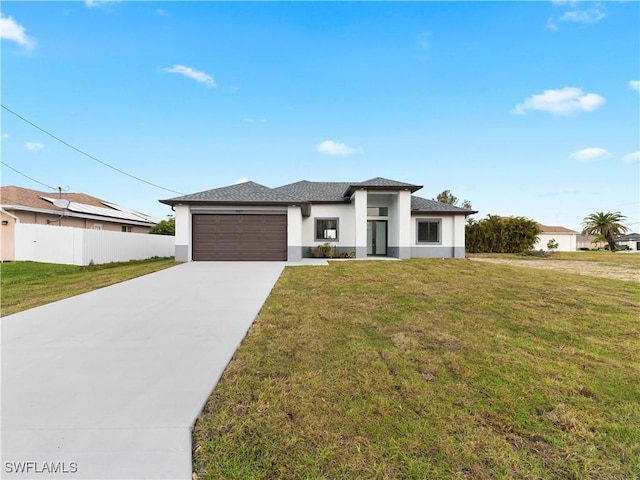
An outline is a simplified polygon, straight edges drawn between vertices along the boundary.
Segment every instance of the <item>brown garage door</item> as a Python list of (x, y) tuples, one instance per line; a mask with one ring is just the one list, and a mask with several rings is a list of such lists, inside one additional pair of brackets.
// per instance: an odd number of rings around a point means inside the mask
[(220, 260), (240, 260), (255, 261), (268, 260), (287, 261), (287, 215), (230, 215), (194, 214), (192, 224), (193, 260), (207, 261)]

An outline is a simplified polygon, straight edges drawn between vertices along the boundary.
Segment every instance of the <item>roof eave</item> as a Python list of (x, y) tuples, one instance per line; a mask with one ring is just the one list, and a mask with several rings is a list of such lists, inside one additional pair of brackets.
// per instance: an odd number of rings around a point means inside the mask
[(468, 210), (432, 210), (416, 209), (412, 209), (410, 214), (463, 214), (466, 216), (472, 215), (478, 213), (478, 211)]
[(159, 200), (159, 202), (165, 204), (173, 206), (180, 205), (213, 205), (236, 206), (234, 205), (243, 206), (299, 206), (307, 204), (309, 202), (291, 200), (293, 201), (232, 201), (210, 200), (175, 200), (170, 199), (166, 200)]

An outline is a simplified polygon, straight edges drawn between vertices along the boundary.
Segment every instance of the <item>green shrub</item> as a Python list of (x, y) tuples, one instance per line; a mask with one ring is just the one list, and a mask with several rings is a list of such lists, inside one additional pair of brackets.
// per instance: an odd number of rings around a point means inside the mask
[(471, 253), (520, 253), (531, 250), (537, 241), (540, 231), (538, 224), (533, 220), (523, 217), (502, 217), (494, 215), (489, 215), (484, 219), (477, 221), (470, 221), (466, 226), (466, 250)]

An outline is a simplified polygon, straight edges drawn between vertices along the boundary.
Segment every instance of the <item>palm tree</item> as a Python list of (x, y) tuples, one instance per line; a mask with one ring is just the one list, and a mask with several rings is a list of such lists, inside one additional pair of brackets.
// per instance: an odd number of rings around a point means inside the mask
[(619, 212), (612, 213), (596, 212), (585, 217), (582, 223), (583, 227), (582, 235), (596, 235), (605, 239), (608, 243), (611, 251), (616, 251), (617, 249), (613, 235), (619, 235), (628, 231), (628, 228), (621, 224), (627, 218)]

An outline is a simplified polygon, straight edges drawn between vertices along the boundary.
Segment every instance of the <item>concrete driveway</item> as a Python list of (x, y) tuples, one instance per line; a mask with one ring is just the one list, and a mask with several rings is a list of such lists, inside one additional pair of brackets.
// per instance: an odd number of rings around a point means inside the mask
[(1, 319), (2, 368), (1, 389), (1, 433), (2, 478), (129, 479), (191, 479), (191, 428), (210, 394), (259, 311), (283, 269), (285, 262), (197, 262), (185, 264)]

